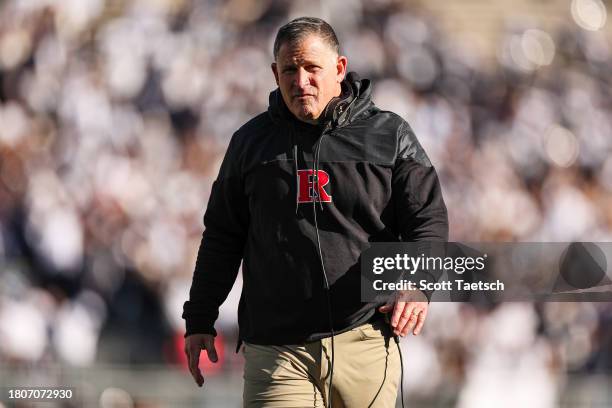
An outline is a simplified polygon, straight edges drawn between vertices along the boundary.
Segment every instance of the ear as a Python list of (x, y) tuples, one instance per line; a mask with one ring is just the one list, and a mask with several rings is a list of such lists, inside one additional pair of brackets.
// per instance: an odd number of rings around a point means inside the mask
[(277, 67), (276, 61), (271, 64), (271, 68), (273, 72), (277, 86), (279, 86), (279, 77)]
[(348, 62), (347, 57), (340, 55), (342, 56), (338, 56), (336, 64), (337, 72), (337, 82), (339, 83), (343, 81), (345, 77), (347, 70), (347, 66)]

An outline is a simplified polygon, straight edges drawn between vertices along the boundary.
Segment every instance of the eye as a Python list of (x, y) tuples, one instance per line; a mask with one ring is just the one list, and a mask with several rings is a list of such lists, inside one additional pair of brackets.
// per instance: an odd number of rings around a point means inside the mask
[(310, 72), (314, 72), (312, 73), (318, 72), (321, 68), (320, 66), (316, 65), (310, 65), (305, 68)]
[(288, 74), (296, 72), (296, 68), (294, 67), (286, 67), (284, 68), (283, 68), (282, 72), (284, 73), (288, 73)]

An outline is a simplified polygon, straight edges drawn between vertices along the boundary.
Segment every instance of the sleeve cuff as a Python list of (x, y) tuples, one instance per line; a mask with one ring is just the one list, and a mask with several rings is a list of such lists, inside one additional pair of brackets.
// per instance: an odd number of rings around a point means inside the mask
[(184, 337), (194, 334), (210, 334), (217, 337), (217, 333), (212, 323), (196, 319), (190, 318), (186, 320), (186, 332)]

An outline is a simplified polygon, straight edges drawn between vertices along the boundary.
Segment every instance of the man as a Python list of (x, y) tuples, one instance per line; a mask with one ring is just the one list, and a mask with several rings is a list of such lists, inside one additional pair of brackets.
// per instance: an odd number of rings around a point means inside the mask
[[(394, 113), (378, 110), (370, 99), (371, 83), (347, 72), (347, 57), (341, 56), (335, 32), (325, 21), (314, 18), (297, 18), (279, 29), (275, 42), (272, 68), (278, 88), (270, 94), (268, 111), (253, 118), (233, 135), (212, 191), (204, 219), (205, 229), (198, 255), (189, 300), (183, 305), (187, 328), (185, 349), (194, 379), (200, 387), (204, 380), (197, 363), (203, 348), (212, 362), (218, 361), (214, 341), (217, 310), (230, 291), (242, 260), (243, 286), (238, 313), (240, 343), (244, 343), (245, 366), (244, 407), (394, 407), (401, 368), (397, 348), (389, 339), (394, 335), (419, 334), (427, 315), (428, 299), (378, 304), (360, 301), (360, 255), (373, 242), (435, 240), (447, 240), (447, 215), (436, 173), (407, 123)], [(381, 316), (391, 311), (391, 327)]]

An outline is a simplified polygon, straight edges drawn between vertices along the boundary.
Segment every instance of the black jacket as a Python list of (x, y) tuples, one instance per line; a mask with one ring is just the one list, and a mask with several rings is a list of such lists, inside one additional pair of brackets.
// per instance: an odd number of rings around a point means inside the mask
[(373, 317), (377, 305), (360, 301), (360, 254), (373, 242), (434, 240), (447, 240), (448, 231), (447, 214), (436, 172), (408, 124), (396, 114), (378, 109), (371, 100), (370, 80), (359, 80), (351, 73), (342, 84), (342, 95), (328, 103), (321, 126), (310, 125), (297, 120), (288, 110), (278, 89), (271, 93), (268, 111), (257, 116), (240, 128), (231, 139), (217, 179), (213, 185), (204, 220), (205, 228), (198, 254), (189, 300), (183, 305), (188, 335), (195, 333), (216, 334), (213, 326), (218, 316), (218, 309), (230, 291), (242, 260), (243, 286), (238, 312), (239, 334), (241, 340), (257, 344), (294, 344), (328, 336), (330, 332), (324, 266), (329, 286), (334, 332), (342, 332), (365, 322)]

